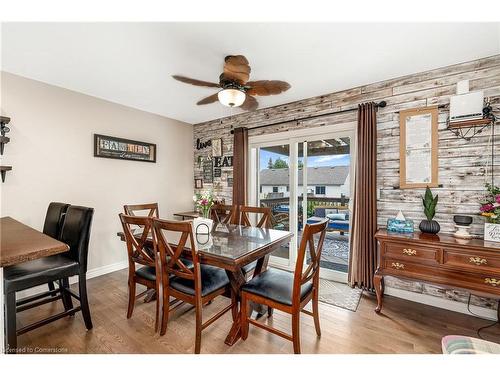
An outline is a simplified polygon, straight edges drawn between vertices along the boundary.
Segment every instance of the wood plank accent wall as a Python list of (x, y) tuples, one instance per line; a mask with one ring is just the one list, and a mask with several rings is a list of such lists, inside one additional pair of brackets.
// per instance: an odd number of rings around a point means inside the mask
[[(232, 127), (245, 126), (249, 128), (278, 121), (290, 120), (291, 122), (249, 132), (250, 136), (356, 121), (357, 112), (346, 113), (297, 122), (297, 118), (354, 108), (361, 102), (386, 100), (388, 106), (379, 109), (377, 116), (378, 126), (378, 154), (377, 158), (379, 199), (378, 204), (378, 224), (384, 227), (388, 218), (394, 216), (400, 208), (407, 217), (414, 220), (417, 225), (424, 218), (421, 201), (423, 189), (399, 190), (399, 110), (445, 104), (449, 104), (449, 98), (456, 93), (456, 82), (469, 78), (471, 90), (483, 90), (485, 96), (490, 98), (495, 112), (500, 118), (500, 54), (490, 57), (432, 70), (281, 105), (201, 123), (194, 125), (194, 146), (195, 178), (202, 178), (202, 166), (198, 166), (198, 156), (208, 156), (210, 149), (196, 150), (196, 138), (204, 141), (215, 138), (223, 138), (223, 155), (232, 155), (232, 136), (230, 132)], [(440, 224), (443, 232), (453, 232), (453, 214), (473, 215), (472, 233), (482, 237), (483, 221), (477, 214), (479, 206), (477, 202), (484, 192), (484, 184), (491, 173), (490, 153), (491, 128), (469, 141), (459, 139), (445, 128), (449, 109), (439, 109), (439, 182), (443, 186), (432, 190), (439, 195), (436, 219)], [(450, 291), (419, 283), (388, 280), (387, 285), (465, 302), (468, 295), (459, 291)], [(232, 177), (232, 168), (222, 168), (222, 178), (214, 178), (214, 184), (204, 184), (204, 188), (213, 188), (215, 194), (230, 203), (232, 191), (226, 180)], [(500, 131), (496, 131), (495, 141), (498, 149), (494, 164), (499, 184), (500, 144)], [(478, 305), (490, 307), (495, 305), (494, 301), (477, 298), (471, 302)]]

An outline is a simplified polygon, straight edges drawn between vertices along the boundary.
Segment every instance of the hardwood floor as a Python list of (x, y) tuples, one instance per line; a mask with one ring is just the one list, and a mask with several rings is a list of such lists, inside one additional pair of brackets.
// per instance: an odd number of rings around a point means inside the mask
[[(98, 353), (193, 353), (195, 332), (194, 311), (187, 306), (181, 308), (172, 315), (166, 334), (162, 337), (154, 333), (155, 303), (144, 304), (142, 300), (138, 301), (131, 319), (126, 319), (127, 301), (127, 271), (123, 270), (89, 280), (88, 287), (94, 330), (87, 332), (81, 314), (63, 319), (18, 337), (18, 347), (25, 347), (27, 352)], [(476, 336), (476, 329), (491, 322), (477, 318), (387, 296), (382, 314), (378, 315), (373, 312), (376, 305), (375, 296), (365, 293), (356, 313), (320, 302), (320, 313), (322, 336), (319, 340), (315, 333), (313, 319), (305, 314), (301, 318), (301, 337), (302, 353), (441, 353), (441, 337), (448, 334)], [(201, 353), (273, 353), (290, 354), (294, 352), (290, 342), (260, 329), (251, 327), (247, 341), (238, 341), (232, 348), (224, 344), (224, 339), (231, 326), (231, 314), (229, 313), (203, 331)], [(59, 301), (18, 314), (18, 327), (63, 309)], [(268, 323), (289, 333), (291, 329), (290, 316), (276, 311)], [(205, 320), (229, 302), (221, 296), (203, 310)], [(484, 338), (500, 343), (500, 327), (497, 325), (483, 333)]]

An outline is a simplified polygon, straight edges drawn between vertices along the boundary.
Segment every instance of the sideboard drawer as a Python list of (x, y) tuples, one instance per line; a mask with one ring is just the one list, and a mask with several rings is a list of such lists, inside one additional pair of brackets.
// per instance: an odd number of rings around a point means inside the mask
[(409, 244), (405, 244), (393, 243), (390, 242), (385, 244), (384, 256), (392, 258), (402, 259), (410, 261), (413, 259), (417, 260), (420, 262), (424, 262), (432, 264), (439, 264), (441, 250), (436, 248), (420, 246), (413, 246)]
[(498, 256), (480, 252), (471, 252), (456, 250), (444, 250), (443, 262), (445, 266), (457, 267), (465, 269), (500, 273), (500, 251)]
[(393, 272), (403, 275), (407, 273), (415, 274), (419, 274), (423, 275), (431, 273), (435, 273), (435, 268), (423, 265), (423, 264), (408, 262), (400, 259), (396, 259), (386, 258), (384, 262), (384, 268)]

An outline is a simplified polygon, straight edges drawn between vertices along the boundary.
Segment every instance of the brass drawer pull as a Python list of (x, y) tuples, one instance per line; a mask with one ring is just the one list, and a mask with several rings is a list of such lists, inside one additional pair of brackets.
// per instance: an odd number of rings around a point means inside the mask
[(487, 260), (485, 258), (475, 257), (470, 257), (469, 262), (479, 266), (479, 265), (486, 264), (487, 264)]
[(498, 280), (494, 278), (485, 278), (485, 283), (488, 284), (495, 286), (500, 286), (500, 279)]
[(406, 249), (403, 249), (403, 254), (410, 256), (413, 256), (417, 254), (417, 251), (413, 249), (407, 248), (409, 249), (404, 248)]
[(396, 262), (396, 263), (393, 262), (391, 266), (394, 268), (399, 270), (400, 269), (404, 269), (405, 265), (404, 267), (404, 264)]

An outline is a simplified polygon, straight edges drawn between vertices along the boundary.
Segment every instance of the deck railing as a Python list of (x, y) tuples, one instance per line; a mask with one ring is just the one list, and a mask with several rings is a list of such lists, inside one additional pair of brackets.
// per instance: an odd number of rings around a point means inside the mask
[[(316, 207), (321, 206), (348, 206), (349, 198), (343, 195), (340, 197), (325, 197), (307, 196), (308, 206)], [(280, 197), (278, 198), (270, 198), (260, 199), (260, 205), (263, 207), (269, 207), (273, 212), (277, 206), (289, 204), (290, 197)], [(303, 196), (299, 196), (299, 206), (301, 206), (303, 200)]]

